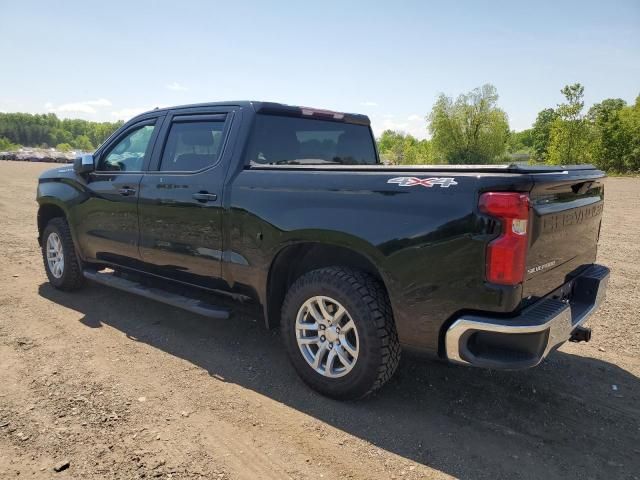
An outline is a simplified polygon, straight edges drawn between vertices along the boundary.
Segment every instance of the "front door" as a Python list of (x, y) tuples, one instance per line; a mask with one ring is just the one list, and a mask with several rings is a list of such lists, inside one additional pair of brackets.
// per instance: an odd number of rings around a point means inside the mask
[(139, 189), (145, 165), (154, 143), (158, 118), (150, 118), (143, 121), (133, 124), (119, 135), (96, 155), (96, 170), (88, 175), (86, 187), (88, 199), (74, 209), (74, 222), (77, 226), (78, 242), (86, 258), (126, 266), (134, 266), (140, 259), (138, 248), (138, 203)]
[(167, 118), (166, 139), (159, 155), (155, 173), (151, 171), (145, 174), (140, 186), (139, 212), (140, 226), (140, 252), (146, 268), (159, 275), (176, 280), (213, 288), (220, 286), (222, 247), (222, 189), (224, 181), (225, 167), (221, 159), (228, 127), (227, 114), (221, 113), (204, 115), (174, 115), (171, 119)]

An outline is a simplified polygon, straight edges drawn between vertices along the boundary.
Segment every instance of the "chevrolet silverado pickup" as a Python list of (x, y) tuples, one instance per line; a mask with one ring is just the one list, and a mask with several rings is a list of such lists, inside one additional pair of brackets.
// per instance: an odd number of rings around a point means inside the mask
[(51, 169), (40, 176), (37, 193), (39, 240), (49, 283), (60, 290), (76, 290), (88, 279), (213, 318), (229, 319), (230, 309), (215, 304), (220, 292), (258, 304), (267, 327), (278, 327), (294, 369), (308, 385), (325, 395), (342, 399), (362, 397), (384, 385), (397, 368), (402, 349), (420, 352), (457, 364), (496, 369), (517, 369), (535, 366), (567, 340), (588, 341), (592, 332), (583, 324), (604, 298), (610, 270), (595, 263), (603, 209), (605, 174), (591, 166), (464, 165), (382, 166), (367, 116), (271, 103), (246, 101), (202, 104), (152, 110), (125, 123), (92, 154), (77, 158), (73, 166)]

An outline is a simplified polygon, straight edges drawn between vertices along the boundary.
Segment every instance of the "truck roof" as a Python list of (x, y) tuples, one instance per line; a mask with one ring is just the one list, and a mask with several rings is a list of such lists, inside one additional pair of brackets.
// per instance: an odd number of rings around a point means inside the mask
[(308, 116), (320, 119), (364, 125), (369, 126), (371, 121), (366, 115), (328, 110), (302, 106), (291, 105), (273, 102), (243, 100), (241, 101), (232, 101), (210, 102), (182, 105), (158, 108), (139, 114), (135, 118), (142, 117), (149, 114), (166, 111), (197, 109), (204, 109), (214, 107), (241, 107), (253, 109), (256, 113), (271, 114), (276, 114), (290, 116)]

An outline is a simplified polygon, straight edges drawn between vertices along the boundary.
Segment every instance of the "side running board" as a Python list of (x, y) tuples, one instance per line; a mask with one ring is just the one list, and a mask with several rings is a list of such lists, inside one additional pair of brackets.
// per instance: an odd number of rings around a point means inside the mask
[(116, 276), (110, 273), (104, 273), (91, 270), (84, 270), (83, 275), (88, 279), (98, 283), (154, 300), (201, 315), (211, 318), (222, 319), (227, 319), (230, 314), (229, 310), (202, 301), (166, 291), (161, 289), (147, 286), (140, 283)]

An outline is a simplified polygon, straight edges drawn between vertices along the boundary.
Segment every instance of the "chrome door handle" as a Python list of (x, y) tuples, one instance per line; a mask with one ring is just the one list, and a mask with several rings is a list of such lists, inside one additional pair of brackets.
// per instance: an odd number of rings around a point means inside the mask
[(218, 195), (207, 192), (200, 192), (192, 194), (192, 198), (198, 201), (203, 203), (216, 201), (217, 200), (217, 196)]
[(118, 190), (118, 193), (123, 196), (127, 196), (134, 195), (136, 192), (136, 190), (129, 187), (123, 187)]

